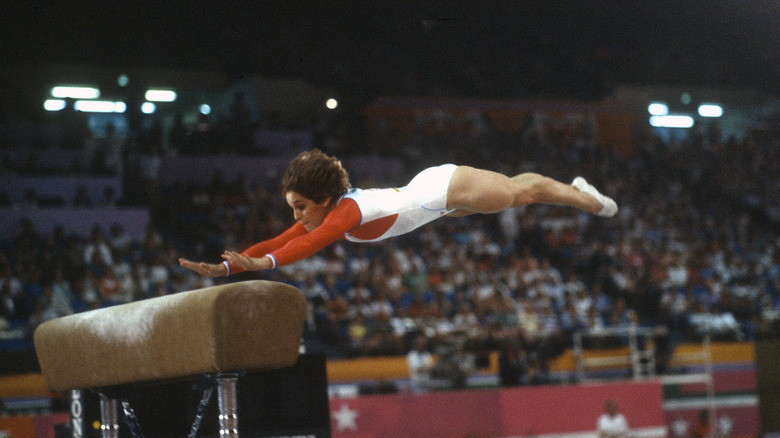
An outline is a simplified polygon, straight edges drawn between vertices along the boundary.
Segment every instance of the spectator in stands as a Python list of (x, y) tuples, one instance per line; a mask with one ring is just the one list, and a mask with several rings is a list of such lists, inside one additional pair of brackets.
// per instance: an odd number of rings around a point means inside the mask
[(522, 379), (522, 384), (527, 385), (543, 385), (549, 383), (548, 365), (545, 358), (542, 354), (541, 344), (537, 344), (527, 355), (526, 369)]
[(540, 334), (542, 327), (542, 322), (539, 313), (531, 301), (526, 299), (519, 302), (517, 317), (517, 323), (518, 327), (521, 331), (522, 335), (527, 341), (532, 342), (536, 340)]
[(141, 259), (135, 259), (132, 263), (129, 276), (122, 282), (121, 290), (123, 295), (123, 301), (127, 302), (139, 300), (147, 298), (151, 295), (152, 289), (152, 283), (148, 275), (148, 268)]
[(358, 312), (355, 316), (351, 318), (347, 326), (347, 340), (351, 350), (359, 355), (367, 355), (369, 348), (367, 341), (373, 334), (365, 316), (362, 312)]
[[(595, 308), (599, 315), (608, 315), (613, 311), (612, 306), (613, 308), (612, 300), (604, 291), (601, 283), (597, 283), (592, 286), (589, 299), (590, 305)], [(622, 299), (625, 305), (625, 298), (619, 298)]]
[[(62, 264), (58, 261), (55, 266), (53, 277), (51, 281), (52, 295), (56, 301), (66, 302), (68, 308), (71, 308), (71, 304), (73, 300), (73, 297), (71, 285), (66, 279), (63, 271)], [(69, 312), (73, 313), (72, 308)]]
[(503, 342), (499, 354), (499, 372), (500, 385), (505, 387), (510, 386), (518, 386), (522, 383), (526, 368), (526, 353), (517, 341), (508, 339)]
[(71, 306), (71, 297), (67, 294), (63, 293), (62, 289), (54, 288), (50, 282), (44, 285), (42, 295), (35, 304), (34, 312), (31, 318), (30, 328), (33, 329), (42, 323), (52, 319), (73, 314), (73, 310)]
[(110, 266), (113, 262), (113, 258), (111, 248), (106, 240), (100, 225), (95, 225), (92, 229), (89, 243), (84, 247), (83, 256), (83, 260), (86, 265), (91, 266), (101, 265)]
[(83, 269), (81, 274), (74, 279), (72, 290), (73, 296), (72, 307), (75, 313), (81, 312), (97, 308), (100, 306), (99, 295), (95, 279), (91, 272), (87, 269)]
[(566, 334), (569, 339), (576, 332), (585, 328), (585, 320), (583, 320), (571, 300), (568, 300), (565, 306), (559, 313), (560, 324), (562, 329)]
[(431, 372), (435, 364), (432, 355), (427, 349), (427, 338), (421, 335), (415, 338), (413, 347), (408, 353), (406, 357), (407, 365), (409, 370), (411, 390), (416, 393), (424, 392), (431, 389)]
[(113, 267), (109, 266), (97, 280), (97, 286), (101, 302), (113, 304), (117, 304), (123, 301), (123, 295), (121, 289), (121, 284), (122, 284)]
[[(317, 277), (316, 273), (309, 273), (304, 279), (302, 284), (299, 287), (307, 299), (312, 302), (325, 302), (329, 297), (330, 293), (322, 282)], [(350, 294), (351, 298), (354, 294)]]
[(391, 313), (383, 310), (374, 314), (372, 330), (373, 334), (371, 341), (371, 348), (370, 350), (372, 354), (386, 355), (388, 354), (395, 355), (403, 352), (402, 338), (396, 335), (391, 319)]
[(10, 264), (5, 254), (0, 252), (0, 317), (10, 320), (24, 318), (25, 312), (24, 293), (22, 283), (20, 279), (14, 275)]
[(437, 359), (431, 370), (431, 377), (437, 382), (436, 387), (443, 389), (462, 389), (466, 387), (468, 376), (473, 370), (473, 357), (463, 351), (462, 346), (457, 337), (453, 337), (437, 346), (436, 351)]

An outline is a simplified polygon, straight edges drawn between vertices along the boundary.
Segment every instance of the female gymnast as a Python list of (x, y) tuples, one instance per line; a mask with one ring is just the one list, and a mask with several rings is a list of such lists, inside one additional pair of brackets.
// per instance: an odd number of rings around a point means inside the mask
[(363, 190), (352, 188), (346, 171), (336, 158), (315, 149), (302, 153), (292, 160), (282, 177), (282, 191), (294, 214), (295, 224), (278, 236), (258, 243), (241, 252), (225, 251), (222, 255), (223, 263), (215, 264), (178, 259), (181, 266), (210, 277), (225, 276), (241, 272), (271, 269), (306, 258), (339, 239), (361, 242), (378, 241), (409, 232), (442, 216), (463, 216), (475, 213), (495, 213), (507, 208), (539, 203), (568, 206), (609, 218), (617, 213), (618, 208), (614, 200), (603, 195), (582, 177), (575, 178), (571, 185), (534, 173), (524, 173), (511, 178), (496, 172), (451, 164), (428, 168), (419, 173), (405, 187)]

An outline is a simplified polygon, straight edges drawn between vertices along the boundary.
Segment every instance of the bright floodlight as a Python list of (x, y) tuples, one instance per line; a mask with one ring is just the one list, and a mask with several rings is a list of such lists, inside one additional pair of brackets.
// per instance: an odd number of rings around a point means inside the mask
[(693, 118), (689, 116), (683, 115), (661, 115), (650, 117), (650, 125), (654, 127), (679, 128), (689, 128), (693, 126), (694, 122)]
[(721, 117), (723, 114), (723, 110), (721, 106), (716, 104), (701, 104), (698, 108), (698, 114), (703, 117)]
[(654, 116), (662, 116), (668, 114), (668, 107), (666, 104), (658, 102), (653, 102), (648, 105), (648, 113)]
[(145, 100), (152, 102), (172, 102), (176, 100), (177, 96), (176, 92), (171, 90), (157, 89), (148, 89), (145, 94)]
[(65, 108), (66, 104), (64, 100), (60, 99), (48, 99), (44, 102), (43, 106), (46, 111), (59, 111)]
[(145, 114), (151, 114), (155, 112), (156, 110), (156, 106), (154, 103), (150, 102), (144, 102), (141, 106), (141, 111)]
[(80, 100), (75, 102), (74, 106), (75, 110), (85, 112), (110, 113), (124, 113), (126, 110), (126, 103), (119, 101), (115, 102), (113, 101), (102, 101)]
[(210, 114), (211, 110), (211, 107), (207, 104), (202, 104), (201, 106), (200, 104), (199, 110), (201, 114), (206, 115)]
[(88, 99), (98, 98), (100, 95), (99, 89), (93, 87), (71, 86), (54, 86), (51, 91), (51, 96), (58, 98)]
[(338, 104), (337, 100), (333, 98), (329, 98), (326, 102), (326, 107), (329, 109), (335, 109), (338, 105)]

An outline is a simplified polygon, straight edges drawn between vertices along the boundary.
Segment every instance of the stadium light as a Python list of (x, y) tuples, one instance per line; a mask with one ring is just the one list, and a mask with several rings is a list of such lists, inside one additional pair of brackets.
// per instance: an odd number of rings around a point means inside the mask
[(48, 99), (44, 101), (43, 106), (46, 111), (59, 111), (65, 108), (66, 104), (65, 100), (59, 99)]
[(694, 122), (693, 118), (689, 116), (683, 115), (659, 115), (650, 117), (650, 125), (654, 127), (677, 128), (689, 128), (693, 126)]
[(156, 106), (154, 103), (150, 102), (144, 102), (141, 106), (141, 111), (145, 114), (151, 114), (155, 112), (156, 110)]
[(723, 116), (723, 110), (721, 106), (717, 104), (701, 104), (698, 108), (698, 114), (703, 117), (715, 117), (715, 118)]
[(207, 104), (201, 104), (199, 108), (199, 112), (204, 115), (207, 115), (211, 113), (211, 107)]
[(100, 93), (99, 89), (93, 87), (77, 86), (54, 86), (51, 91), (51, 95), (56, 98), (90, 99), (94, 99), (99, 97)]
[(333, 98), (329, 98), (326, 102), (326, 106), (327, 108), (332, 110), (338, 107), (338, 102), (337, 100)]
[(654, 116), (662, 116), (667, 115), (669, 111), (668, 107), (665, 103), (659, 102), (652, 102), (647, 106), (648, 113)]
[(176, 92), (172, 90), (160, 89), (148, 89), (145, 94), (145, 100), (152, 102), (172, 102), (176, 100), (177, 96)]
[(119, 101), (107, 101), (85, 100), (77, 100), (74, 105), (74, 110), (85, 112), (108, 113), (124, 113), (126, 110), (126, 103)]

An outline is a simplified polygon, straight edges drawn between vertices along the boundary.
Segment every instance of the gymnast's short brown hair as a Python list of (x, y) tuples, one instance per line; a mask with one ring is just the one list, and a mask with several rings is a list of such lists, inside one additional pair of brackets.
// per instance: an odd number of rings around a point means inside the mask
[(317, 203), (321, 203), (328, 198), (333, 202), (337, 202), (351, 187), (348, 174), (339, 160), (332, 156), (326, 154), (315, 148), (301, 153), (293, 159), (283, 174), (281, 186), (283, 195), (292, 190)]

